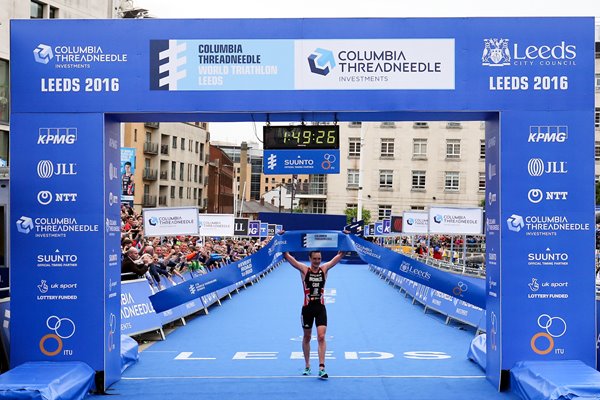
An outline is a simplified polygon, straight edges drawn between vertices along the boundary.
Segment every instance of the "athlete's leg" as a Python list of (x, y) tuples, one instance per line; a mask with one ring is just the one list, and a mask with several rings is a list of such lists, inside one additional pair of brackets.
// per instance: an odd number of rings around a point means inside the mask
[(319, 325), (321, 326), (317, 326), (317, 330), (318, 350), (319, 364), (321, 365), (325, 364), (326, 343), (325, 339), (327, 326), (325, 325)]
[(308, 329), (304, 328), (306, 329), (303, 329), (304, 333), (303, 336), (302, 346), (305, 362), (305, 366), (306, 368), (310, 368), (310, 344), (312, 332), (312, 328)]

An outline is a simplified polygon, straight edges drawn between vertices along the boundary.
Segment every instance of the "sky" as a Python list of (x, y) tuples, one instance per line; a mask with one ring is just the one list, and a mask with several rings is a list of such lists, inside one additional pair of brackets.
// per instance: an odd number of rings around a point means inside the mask
[[(477, 17), (544, 16), (594, 16), (600, 24), (600, 5), (597, 0), (502, 0), (498, 1), (480, 0), (382, 0), (351, 1), (347, 0), (307, 0), (297, 1), (275, 0), (231, 0), (227, 1), (211, 0), (130, 0), (136, 8), (146, 8), (152, 17), (159, 18), (344, 18), (359, 17), (363, 18), (388, 17)], [(255, 142), (262, 136), (262, 124), (242, 123), (210, 123), (211, 140), (225, 141), (238, 144), (242, 141)]]

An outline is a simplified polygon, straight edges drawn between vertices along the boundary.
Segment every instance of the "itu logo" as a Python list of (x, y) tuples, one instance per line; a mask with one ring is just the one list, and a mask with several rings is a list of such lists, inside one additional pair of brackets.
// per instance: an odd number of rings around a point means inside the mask
[(509, 39), (499, 38), (493, 38), (489, 39), (484, 39), (484, 48), (482, 56), (482, 66), (505, 66), (510, 65), (511, 59), (510, 51), (508, 47), (509, 43)]
[(508, 229), (511, 231), (518, 232), (525, 226), (523, 217), (515, 214), (513, 214), (507, 220)]
[(152, 76), (151, 89), (156, 90), (177, 90), (179, 81), (187, 76), (186, 69), (180, 70), (180, 66), (184, 66), (187, 62), (187, 57), (183, 55), (187, 49), (186, 43), (180, 43), (176, 40), (156, 40), (151, 42), (151, 56)]
[(268, 158), (267, 161), (267, 167), (269, 170), (273, 170), (276, 168), (277, 164), (277, 156), (273, 153), (271, 153)]
[(336, 66), (335, 58), (332, 51), (321, 48), (317, 48), (309, 55), (308, 60), (309, 66), (312, 73), (324, 76), (328, 75)]
[(34, 227), (34, 223), (31, 217), (21, 216), (16, 222), (16, 224), (18, 232), (25, 234), (29, 234), (29, 233)]
[[(530, 346), (535, 353), (541, 355), (546, 355), (553, 351), (555, 344), (554, 339), (561, 337), (567, 332), (567, 325), (564, 319), (560, 317), (552, 317), (547, 314), (543, 314), (538, 317), (537, 322), (538, 327), (544, 330), (544, 331), (536, 333), (530, 340)], [(546, 348), (540, 348), (538, 345), (541, 338), (545, 339), (547, 346)], [(555, 353), (560, 354), (564, 353), (564, 349), (556, 349)]]
[[(54, 333), (47, 334), (42, 337), (39, 343), (39, 350), (45, 355), (50, 357), (55, 356), (62, 352), (64, 343), (63, 340), (71, 338), (75, 333), (76, 327), (73, 321), (68, 318), (63, 318), (53, 315), (48, 318), (46, 322), (47, 328)], [(49, 340), (54, 341), (56, 348), (48, 349), (47, 344)], [(65, 355), (72, 355), (72, 350), (65, 350)]]
[(332, 164), (335, 163), (336, 159), (335, 155), (327, 153), (327, 154), (324, 155), (324, 160), (321, 165), (321, 166), (324, 170), (328, 170), (332, 168)]
[(38, 63), (44, 64), (48, 64), (50, 60), (54, 59), (54, 55), (51, 47), (47, 45), (43, 44), (39, 44), (33, 51), (34, 56), (34, 60)]

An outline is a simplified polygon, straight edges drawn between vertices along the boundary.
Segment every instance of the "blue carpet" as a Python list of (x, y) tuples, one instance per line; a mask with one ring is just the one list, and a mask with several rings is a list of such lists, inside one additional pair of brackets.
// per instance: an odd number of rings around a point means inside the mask
[(168, 399), (301, 399), (312, 398), (341, 399), (463, 399), (467, 398), (514, 399), (514, 394), (497, 393), (479, 368), (465, 357), (475, 332), (455, 326), (445, 326), (439, 315), (432, 313), (424, 314), (422, 307), (414, 305), (391, 286), (384, 283), (364, 265), (338, 265), (330, 272), (327, 287), (328, 300), (327, 367), (330, 377), (329, 381), (320, 381), (314, 375), (318, 368), (316, 339), (311, 343), (316, 359), (312, 361), (313, 377), (301, 377), (300, 373), (304, 366), (301, 350), (300, 310), (302, 302), (302, 286), (298, 272), (285, 263), (258, 283), (224, 301), (222, 306), (211, 307), (209, 315), (199, 317), (170, 334), (165, 341), (156, 343), (141, 354), (139, 363), (129, 368), (109, 392), (123, 399), (141, 400)]

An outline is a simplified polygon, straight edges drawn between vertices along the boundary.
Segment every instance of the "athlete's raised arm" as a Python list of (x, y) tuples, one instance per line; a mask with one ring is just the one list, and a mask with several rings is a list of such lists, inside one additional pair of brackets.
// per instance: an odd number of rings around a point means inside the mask
[(308, 268), (305, 264), (301, 263), (294, 258), (289, 252), (284, 252), (284, 256), (286, 260), (290, 263), (290, 265), (298, 270), (303, 274), (306, 274)]
[(339, 251), (330, 261), (323, 264), (322, 264), (321, 268), (326, 272), (330, 269), (332, 268), (344, 257), (345, 253), (344, 251)]

